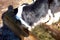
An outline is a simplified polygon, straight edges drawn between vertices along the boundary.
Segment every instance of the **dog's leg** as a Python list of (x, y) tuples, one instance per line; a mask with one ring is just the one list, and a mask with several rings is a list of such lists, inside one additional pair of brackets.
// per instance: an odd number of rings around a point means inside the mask
[(50, 9), (49, 8), (48, 13), (50, 17), (50, 18), (49, 22), (45, 23), (48, 25), (51, 25), (53, 22), (53, 14), (52, 14)]
[(53, 23), (55, 23), (59, 21), (60, 17), (60, 12), (56, 12), (58, 13), (54, 13), (54, 19)]

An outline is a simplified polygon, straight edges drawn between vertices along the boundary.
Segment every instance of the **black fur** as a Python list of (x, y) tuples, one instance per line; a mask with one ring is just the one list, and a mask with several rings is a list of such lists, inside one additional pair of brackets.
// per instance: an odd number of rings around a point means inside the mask
[(59, 12), (60, 10), (60, 0), (49, 0), (51, 1), (50, 4), (50, 8), (53, 14), (54, 13)]
[(24, 8), (23, 6), (22, 18), (25, 22), (26, 22), (31, 26), (36, 22), (40, 20), (41, 18), (46, 16), (48, 9), (48, 0), (35, 0), (37, 1), (33, 3), (33, 4), (25, 6)]

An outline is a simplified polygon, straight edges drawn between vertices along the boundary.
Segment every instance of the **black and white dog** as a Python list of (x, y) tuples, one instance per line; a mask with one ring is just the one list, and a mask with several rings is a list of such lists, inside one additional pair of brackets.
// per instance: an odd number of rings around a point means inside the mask
[[(18, 7), (18, 13), (16, 15), (17, 20), (20, 20), (22, 24), (24, 24), (25, 25), (25, 27), (28, 27), (28, 30), (30, 30), (31, 31), (32, 28), (34, 28), (37, 25), (41, 24), (41, 23), (46, 23), (47, 25), (51, 25), (53, 23), (59, 20), (58, 20), (60, 16), (59, 16), (60, 13), (59, 12), (58, 13), (54, 14), (54, 11), (56, 7), (55, 7), (55, 5), (57, 6), (57, 4), (54, 5), (54, 3), (55, 1), (49, 1), (50, 3), (48, 3), (48, 0), (36, 0), (33, 4), (30, 4), (30, 5), (23, 5)], [(54, 17), (53, 14), (54, 14)], [(51, 4), (52, 3), (52, 5)], [(58, 3), (58, 4), (60, 4)], [(55, 8), (54, 7), (55, 7)], [(58, 17), (58, 18), (57, 17)], [(56, 19), (57, 18), (57, 19)]]

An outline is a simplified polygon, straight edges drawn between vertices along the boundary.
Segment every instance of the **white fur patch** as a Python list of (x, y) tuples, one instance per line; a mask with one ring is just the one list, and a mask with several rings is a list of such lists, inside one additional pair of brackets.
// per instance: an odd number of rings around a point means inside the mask
[(53, 22), (53, 14), (52, 14), (50, 9), (49, 8), (48, 13), (50, 17), (50, 18), (49, 22), (45, 23), (48, 25), (51, 25)]
[(20, 4), (18, 8), (18, 14), (17, 12), (16, 16), (18, 20), (20, 18), (22, 14), (23, 8), (25, 5), (21, 6)]
[(60, 12), (56, 12), (58, 13), (54, 13), (54, 19), (53, 23), (55, 23), (59, 21), (60, 17)]
[(25, 27), (28, 27), (28, 30), (32, 31), (31, 30), (31, 26), (30, 26), (23, 20), (21, 15), (22, 15), (23, 8), (25, 5), (21, 6), (19, 6), (18, 9), (18, 13), (16, 14), (16, 18), (21, 21), (21, 23), (25, 25)]
[(48, 11), (48, 12), (51, 18), (50, 18), (49, 22), (45, 23), (48, 25), (52, 25), (50, 24), (55, 23), (59, 21), (60, 17), (60, 12), (54, 13), (54, 18), (53, 15), (51, 12), (51, 10)]

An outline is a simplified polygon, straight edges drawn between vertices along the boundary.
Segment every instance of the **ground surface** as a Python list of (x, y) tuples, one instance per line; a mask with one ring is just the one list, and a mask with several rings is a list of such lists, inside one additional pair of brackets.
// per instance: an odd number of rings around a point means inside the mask
[(33, 31), (32, 32), (37, 35), (37, 37), (41, 40), (60, 40), (60, 21), (51, 25), (42, 24), (35, 27), (37, 28), (33, 29)]

